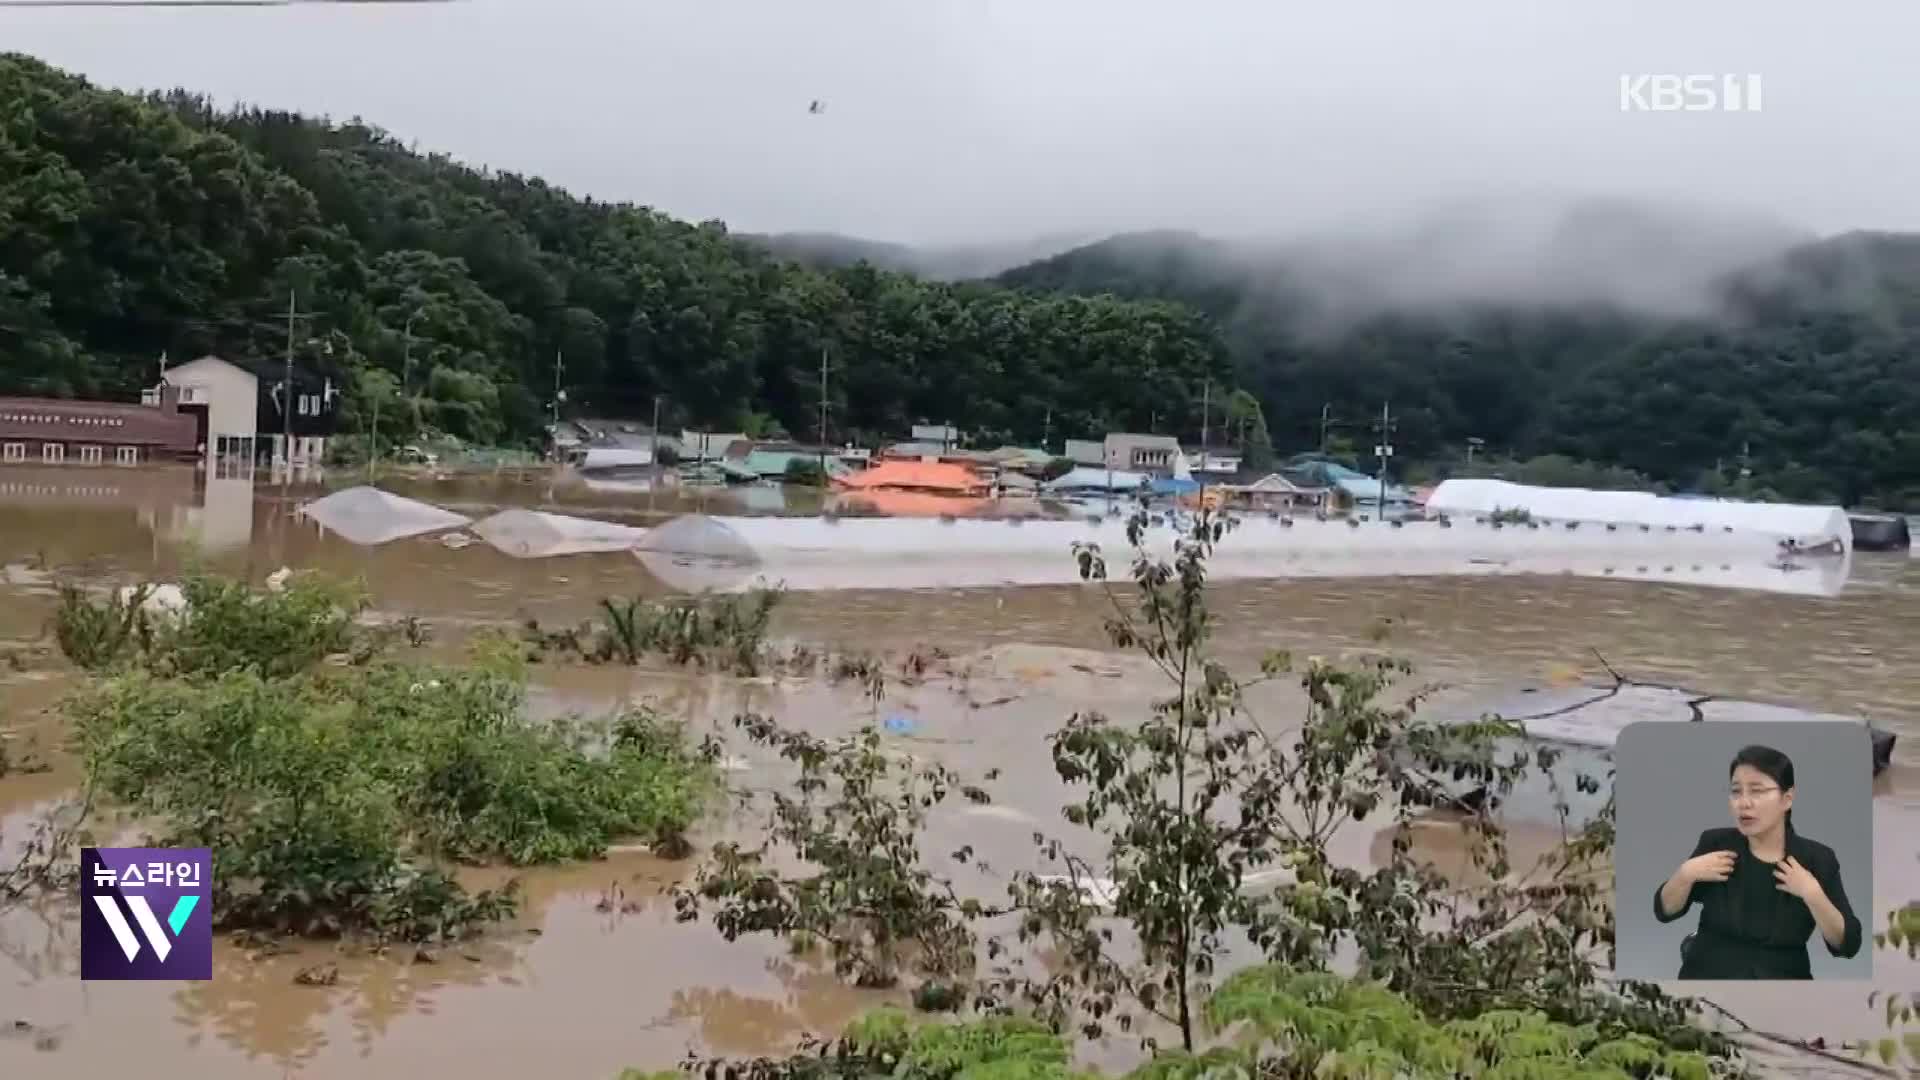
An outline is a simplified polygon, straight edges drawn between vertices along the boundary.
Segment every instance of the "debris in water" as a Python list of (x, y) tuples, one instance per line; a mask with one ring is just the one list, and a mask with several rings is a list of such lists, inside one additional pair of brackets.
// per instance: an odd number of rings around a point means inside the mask
[(330, 987), (338, 982), (339, 972), (336, 964), (326, 963), (302, 969), (295, 974), (293, 981), (298, 985), (320, 987)]
[(437, 962), (437, 957), (432, 951), (423, 947), (416, 950), (412, 961), (417, 964), (432, 964)]
[[(149, 615), (162, 616), (174, 616), (182, 613), (188, 608), (188, 601), (182, 588), (178, 584), (167, 583), (148, 587), (144, 600), (140, 600), (140, 608)], [(142, 586), (124, 586), (117, 593), (121, 605), (132, 605), (140, 594)]]

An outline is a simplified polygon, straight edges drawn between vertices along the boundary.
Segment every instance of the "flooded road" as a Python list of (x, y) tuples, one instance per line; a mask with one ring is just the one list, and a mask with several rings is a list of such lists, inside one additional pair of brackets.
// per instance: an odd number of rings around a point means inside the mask
[[(221, 942), (211, 984), (79, 983), (76, 927), (69, 908), (20, 909), (0, 918), (0, 1075), (56, 1078), (112, 1075), (130, 1069), (165, 1077), (413, 1077), (430, 1070), (468, 1078), (611, 1077), (623, 1066), (668, 1067), (691, 1049), (744, 1055), (777, 1049), (805, 1031), (829, 1031), (880, 999), (790, 959), (772, 942), (723, 943), (708, 927), (674, 925), (670, 905), (650, 901), (691, 866), (634, 854), (524, 877), (527, 905), (513, 926), (466, 950), (369, 957), (308, 945), (289, 955), (259, 956)], [(1857, 557), (1846, 589), (1827, 598), (1570, 578), (1448, 578), (1237, 582), (1218, 586), (1219, 652), (1244, 665), (1276, 647), (1317, 654), (1368, 646), (1378, 630), (1429, 679), (1467, 691), (1517, 680), (1601, 675), (1600, 656), (1624, 674), (1723, 694), (1864, 715), (1903, 735), (1894, 766), (1876, 787), (1876, 918), (1920, 892), (1915, 826), (1920, 823), (1920, 560)], [(1102, 649), (1103, 597), (1089, 588), (792, 593), (776, 612), (777, 635), (826, 647), (896, 652), (920, 643), (979, 658), (967, 684), (896, 688), (877, 707), (850, 689), (807, 683), (751, 683), (591, 667), (537, 670), (544, 706), (591, 710), (643, 698), (698, 724), (719, 726), (742, 708), (768, 711), (817, 731), (844, 730), (879, 715), (906, 717), (906, 748), (971, 773), (1007, 769), (992, 810), (939, 822), (936, 841), (963, 833), (1006, 870), (1023, 863), (1034, 828), (1056, 829), (1058, 800), (1039, 739), (1074, 709), (1137, 710), (1145, 685), (1126, 659), (1073, 651)], [(321, 534), (289, 511), (315, 492), (172, 473), (21, 469), (0, 473), (0, 644), (21, 649), (41, 632), (58, 577), (111, 582), (174, 574), (195, 561), (257, 580), (284, 565), (364, 578), (381, 610), (417, 614), (447, 628), (533, 616), (551, 624), (588, 617), (602, 596), (655, 593), (663, 589), (627, 554), (519, 560), (478, 545), (454, 552), (429, 539), (360, 549)], [(479, 481), (390, 483), (391, 489), (472, 515), (521, 504), (645, 525), (690, 508), (744, 514), (722, 491), (692, 497), (505, 478)], [(28, 814), (73, 787), (75, 766), (57, 752), (61, 731), (43, 712), (65, 688), (64, 676), (0, 665), (0, 731), (41, 747), (50, 771), (0, 779), (0, 844), (15, 838)], [(1731, 987), (1713, 996), (1761, 1028), (1834, 1038), (1881, 1033), (1864, 985), (1823, 985), (1815, 995)], [(1905, 989), (1920, 985), (1920, 969), (1880, 954), (1876, 984)], [(340, 964), (340, 983), (324, 988), (293, 986), (293, 972), (323, 960)], [(1377, 856), (1385, 834), (1373, 830), (1342, 841), (1357, 862)]]

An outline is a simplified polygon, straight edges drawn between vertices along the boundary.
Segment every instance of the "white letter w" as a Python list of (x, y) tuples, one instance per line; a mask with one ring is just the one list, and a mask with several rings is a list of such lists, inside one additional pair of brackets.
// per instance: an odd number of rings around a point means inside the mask
[[(141, 949), (131, 927), (110, 895), (95, 895), (94, 900), (129, 962), (134, 961)], [(164, 963), (171, 950), (171, 944), (144, 897), (127, 897), (127, 902), (149, 943), (153, 945), (159, 960)]]

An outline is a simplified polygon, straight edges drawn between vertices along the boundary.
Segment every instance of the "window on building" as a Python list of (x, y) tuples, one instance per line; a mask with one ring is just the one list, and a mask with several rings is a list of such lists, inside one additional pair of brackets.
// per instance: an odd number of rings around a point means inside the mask
[(138, 446), (121, 446), (116, 448), (116, 464), (126, 466), (138, 465), (139, 453)]
[(100, 465), (103, 459), (103, 452), (102, 447), (95, 445), (79, 446), (79, 461), (85, 465)]
[(23, 462), (26, 458), (26, 452), (27, 448), (25, 443), (12, 442), (0, 447), (0, 461), (11, 462)]
[(43, 445), (43, 462), (50, 464), (58, 464), (64, 461), (64, 445), (60, 443), (48, 442)]

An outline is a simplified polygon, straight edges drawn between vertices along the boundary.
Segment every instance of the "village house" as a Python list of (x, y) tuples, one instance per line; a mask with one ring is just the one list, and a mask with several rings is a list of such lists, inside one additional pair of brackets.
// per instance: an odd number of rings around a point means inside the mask
[(1177, 439), (1170, 436), (1135, 433), (1109, 433), (1101, 440), (1066, 439), (1063, 446), (1064, 456), (1078, 466), (1122, 472), (1137, 472), (1157, 476), (1170, 476), (1179, 471), (1183, 453)]
[(1191, 471), (1196, 477), (1231, 477), (1237, 475), (1243, 467), (1243, 455), (1237, 451), (1217, 449), (1188, 448), (1183, 451), (1188, 459)]
[(323, 463), (329, 441), (337, 431), (337, 403), (342, 390), (330, 379), (294, 365), (291, 391), (287, 387), (287, 365), (275, 362), (233, 361), (211, 355), (169, 367), (162, 358), (161, 383), (143, 393), (143, 403), (157, 404), (170, 386), (177, 395), (180, 411), (194, 418), (198, 448), (211, 459), (282, 463), (306, 465)]
[(1104, 467), (1106, 463), (1106, 452), (1105, 443), (1100, 440), (1066, 439), (1063, 446), (1063, 455), (1075, 464), (1090, 467)]
[(192, 460), (201, 450), (195, 419), (181, 410), (177, 392), (159, 394), (151, 405), (143, 404), (20, 397), (0, 397), (0, 464), (60, 464), (132, 466), (167, 460)]
[(1178, 441), (1171, 436), (1130, 433), (1118, 433), (1106, 435), (1102, 465), (1111, 469), (1139, 472), (1154, 475), (1172, 475), (1184, 456)]
[(914, 443), (935, 444), (938, 448), (937, 453), (942, 453), (958, 447), (961, 442), (959, 430), (951, 425), (916, 424), (911, 426), (910, 439)]
[(682, 430), (677, 450), (683, 460), (700, 461), (715, 461), (727, 459), (731, 448), (737, 443), (752, 444), (745, 433), (714, 433)]

